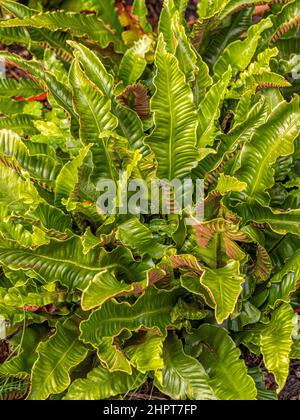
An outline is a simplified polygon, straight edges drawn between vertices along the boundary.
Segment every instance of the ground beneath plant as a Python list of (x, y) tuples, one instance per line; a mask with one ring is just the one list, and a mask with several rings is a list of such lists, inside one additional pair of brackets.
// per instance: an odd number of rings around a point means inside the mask
[[(154, 29), (156, 29), (161, 10), (162, 8), (163, 0), (146, 0), (147, 5), (149, 13), (148, 18)], [(191, 23), (195, 20), (197, 16), (196, 11), (198, 0), (189, 0), (189, 3), (186, 14), (187, 20)], [(132, 4), (134, 0), (126, 0), (127, 4)]]
[[(290, 368), (290, 373), (285, 386), (279, 395), (279, 400), (300, 400), (300, 360), (292, 360)], [(153, 385), (153, 381), (149, 380), (139, 388), (126, 394), (125, 399), (128, 400), (154, 400), (161, 401), (170, 399), (169, 397), (163, 394)], [(261, 368), (264, 374), (266, 388), (274, 390), (276, 389), (276, 384), (273, 375), (267, 372), (263, 364), (262, 358), (251, 354), (246, 348), (242, 348), (242, 356), (245, 362), (248, 367), (257, 367)], [(0, 364), (4, 362), (10, 355), (10, 349), (7, 340), (0, 340)]]
[[(279, 400), (300, 400), (300, 360), (292, 360), (290, 367), (290, 372), (285, 386), (279, 395)], [(241, 350), (242, 352), (242, 357), (245, 361), (248, 368), (252, 368), (259, 367), (262, 371), (264, 375), (265, 381), (265, 385), (266, 389), (271, 390), (276, 390), (277, 386), (273, 375), (267, 371), (263, 363), (263, 358), (254, 355), (246, 348), (242, 346)]]
[(300, 361), (298, 360), (294, 360), (291, 364), (290, 370), (290, 374), (285, 387), (280, 394), (279, 397), (280, 400), (300, 400)]
[(10, 352), (9, 350), (9, 346), (6, 340), (0, 340), (0, 364), (4, 362), (8, 357)]

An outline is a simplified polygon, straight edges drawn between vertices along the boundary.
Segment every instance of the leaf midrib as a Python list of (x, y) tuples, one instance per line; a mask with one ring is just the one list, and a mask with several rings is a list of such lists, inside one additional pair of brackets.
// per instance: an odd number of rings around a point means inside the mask
[[(113, 179), (114, 181), (113, 166), (111, 160), (111, 158), (107, 149), (107, 146), (104, 138), (101, 138), (101, 142), (103, 146), (103, 148), (108, 165), (111, 179)], [(95, 112), (89, 97), (88, 95), (85, 95), (88, 106), (95, 121), (99, 136), (101, 135), (101, 128), (99, 124), (98, 119)], [(104, 98), (106, 98), (102, 95), (101, 93), (101, 97)], [(97, 90), (96, 86), (95, 87)], [(82, 91), (83, 93), (83, 88)], [(99, 93), (100, 95), (100, 90)]]
[[(173, 306), (169, 306), (171, 307), (165, 307), (162, 309), (158, 309), (150, 311), (142, 312), (134, 316), (122, 317), (115, 318), (109, 317), (109, 319), (101, 319), (101, 324), (118, 321), (134, 321), (140, 317), (145, 317), (149, 315), (158, 314), (162, 314), (166, 312), (169, 312)], [(157, 325), (153, 325), (153, 327), (157, 327)], [(171, 319), (170, 322), (171, 324)]]
[(171, 87), (169, 73), (169, 69), (167, 65), (166, 67), (167, 79), (168, 82), (167, 87), (168, 92), (169, 110), (169, 114), (170, 118), (169, 120), (170, 126), (169, 135), (169, 139), (168, 143), (169, 147), (169, 157), (168, 161), (169, 161), (168, 175), (168, 179), (172, 181), (172, 174), (173, 170), (172, 165), (173, 160), (172, 159), (172, 154), (174, 143), (174, 126), (173, 117), (174, 105), (172, 99)]
[[(129, 272), (129, 271), (126, 267), (121, 264), (117, 263), (111, 264), (101, 267), (96, 267), (84, 265), (77, 262), (74, 262), (74, 260), (69, 260), (56, 258), (47, 256), (43, 254), (31, 254), (30, 252), (22, 251), (18, 249), (15, 252), (28, 257), (39, 257), (47, 260), (56, 262), (57, 263), (64, 263), (72, 265), (78, 268), (80, 268), (84, 269), (88, 271), (92, 271), (99, 272), (119, 267), (123, 269), (125, 270), (123, 271)], [(9, 250), (4, 251), (10, 255)], [(0, 252), (1, 254), (1, 250), (0, 248)], [(0, 259), (1, 261), (1, 256)], [(7, 264), (10, 265), (12, 264)]]
[[(248, 194), (249, 197), (252, 197), (256, 190), (258, 184), (262, 178), (261, 175), (263, 171), (264, 171), (267, 164), (275, 153), (279, 147), (282, 143), (282, 139), (284, 139), (287, 137), (287, 133), (291, 133), (290, 132), (297, 124), (298, 123), (291, 122), (286, 130), (282, 133), (280, 137), (277, 138), (275, 145), (271, 145), (268, 152), (263, 154), (263, 158), (260, 165), (259, 164), (257, 175), (252, 185)], [(263, 191), (264, 193), (265, 191), (265, 187)]]
[[(71, 351), (75, 345), (79, 344), (77, 340), (73, 340), (71, 344), (66, 350), (61, 357), (57, 362), (51, 371), (43, 381), (41, 385), (40, 384), (40, 388), (39, 392), (42, 393), (43, 385), (47, 384), (47, 382), (52, 375), (57, 369), (58, 367), (62, 362), (65, 358), (67, 354)], [(68, 374), (68, 372), (65, 372), (68, 377), (68, 381), (70, 384), (70, 378)], [(50, 393), (47, 389), (47, 398), (50, 394)], [(40, 359), (38, 359), (36, 363), (38, 363)]]

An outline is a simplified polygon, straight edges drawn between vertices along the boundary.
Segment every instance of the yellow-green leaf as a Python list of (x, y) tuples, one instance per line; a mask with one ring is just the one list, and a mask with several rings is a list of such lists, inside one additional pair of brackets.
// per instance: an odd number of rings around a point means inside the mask
[(274, 374), (275, 379), (279, 386), (279, 391), (284, 387), (289, 371), (290, 360), (289, 357), (292, 346), (292, 336), (295, 325), (295, 315), (292, 307), (288, 304), (283, 304), (272, 313), (270, 323), (262, 330), (260, 341), (262, 354), (263, 354), (265, 364), (267, 369)]

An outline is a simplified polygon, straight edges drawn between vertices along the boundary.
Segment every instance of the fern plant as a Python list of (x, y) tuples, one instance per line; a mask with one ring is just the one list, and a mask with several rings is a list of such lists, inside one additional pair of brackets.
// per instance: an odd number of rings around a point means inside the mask
[[(276, 399), (276, 391), (265, 389), (262, 369), (248, 366), (241, 357), (241, 349), (246, 348), (258, 356), (262, 355), (265, 368), (274, 375), (279, 391), (284, 387), (288, 375), (290, 358), (300, 358), (300, 341), (297, 322), (300, 278), (299, 143), (300, 113), (298, 96), (297, 59), (299, 45), (300, 0), (282, 1), (201, 0), (198, 5), (198, 19), (191, 29), (184, 18), (187, 0), (165, 0), (156, 34), (147, 21), (147, 9), (144, 0), (135, 0), (131, 9), (123, 2), (81, 0), (71, 12), (70, 1), (59, 5), (60, 10), (44, 11), (42, 2), (31, 2), (29, 7), (9, 0), (1, 1), (0, 39), (7, 44), (18, 43), (31, 51), (30, 61), (9, 52), (0, 53), (6, 72), (0, 80), (0, 302), (1, 330), (9, 341), (12, 354), (0, 367), (0, 396), (5, 399), (10, 385), (23, 390), (25, 383), (30, 383), (27, 399), (102, 399), (123, 397), (148, 381), (171, 399), (228, 400)], [(123, 180), (182, 179), (205, 180), (204, 218), (191, 213), (194, 223), (188, 224), (186, 211), (178, 214), (107, 214), (98, 210), (99, 180), (113, 180), (119, 192)], [(262, 3), (268, 6), (262, 19), (253, 19), (255, 6)], [(24, 77), (17, 79), (10, 77), (11, 66), (23, 69)]]

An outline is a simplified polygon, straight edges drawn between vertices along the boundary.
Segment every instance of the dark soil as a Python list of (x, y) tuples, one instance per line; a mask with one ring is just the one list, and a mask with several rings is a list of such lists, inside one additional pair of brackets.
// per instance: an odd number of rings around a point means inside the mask
[(130, 392), (127, 394), (125, 399), (130, 400), (159, 400), (163, 401), (165, 400), (169, 400), (171, 399), (167, 396), (161, 393), (158, 389), (154, 387), (153, 382), (152, 380), (148, 380), (144, 385), (137, 390)]
[(290, 370), (290, 374), (286, 384), (284, 388), (281, 392), (279, 396), (280, 401), (281, 400), (300, 400), (300, 360), (294, 360), (291, 364)]
[[(24, 47), (19, 45), (14, 44), (14, 45), (7, 46), (4, 44), (0, 43), (0, 51), (7, 51), (21, 56), (22, 58), (27, 59), (31, 59), (32, 57), (31, 53)], [(29, 76), (27, 72), (15, 66), (8, 63), (6, 63), (6, 77), (14, 78), (18, 80), (18, 79), (23, 78), (28, 78)]]
[[(148, 18), (154, 30), (156, 30), (163, 3), (163, 0), (146, 0), (147, 5), (149, 13)], [(189, 5), (187, 9), (186, 16), (187, 20), (191, 23), (194, 22), (197, 16), (196, 12), (197, 4), (200, 0), (189, 0)], [(132, 4), (133, 0), (126, 0), (127, 4)]]
[(0, 340), (0, 364), (4, 362), (8, 357), (10, 353), (10, 350), (8, 342), (5, 340)]
[[(290, 373), (285, 386), (279, 395), (279, 400), (300, 400), (300, 360), (292, 360), (290, 367)], [(277, 386), (273, 374), (269, 373), (264, 366), (262, 357), (256, 356), (249, 352), (246, 347), (242, 347), (242, 355), (245, 361), (246, 365), (250, 368), (257, 367), (261, 368), (265, 378), (265, 385), (267, 389), (272, 390), (276, 390)]]

